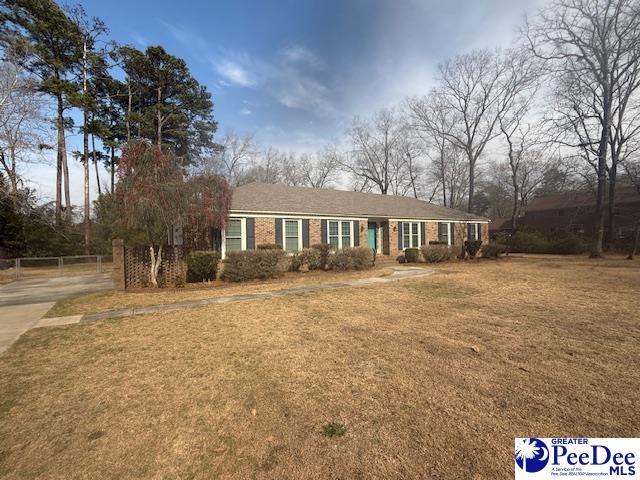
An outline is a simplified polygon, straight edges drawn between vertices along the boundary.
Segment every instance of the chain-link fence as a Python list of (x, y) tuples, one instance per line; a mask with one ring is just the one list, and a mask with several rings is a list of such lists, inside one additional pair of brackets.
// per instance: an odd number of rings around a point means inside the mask
[(110, 273), (112, 270), (112, 255), (83, 255), (81, 256), (45, 257), (30, 257), (10, 259), (0, 259), (0, 281), (7, 281), (19, 278), (46, 277), (70, 275), (77, 275), (101, 273)]

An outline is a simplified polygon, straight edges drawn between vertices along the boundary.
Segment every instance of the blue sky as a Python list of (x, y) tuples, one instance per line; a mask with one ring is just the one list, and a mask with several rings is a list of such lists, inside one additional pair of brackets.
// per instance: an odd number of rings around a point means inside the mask
[[(170, 52), (186, 60), (194, 76), (212, 91), (220, 135), (228, 130), (253, 133), (261, 144), (288, 150), (312, 151), (329, 142), (340, 140), (354, 115), (368, 115), (380, 108), (396, 104), (406, 96), (426, 93), (433, 84), (438, 63), (448, 57), (474, 48), (508, 46), (525, 12), (530, 12), (540, 0), (421, 0), (301, 0), (193, 1), (87, 0), (82, 2), (89, 14), (103, 19), (109, 27), (111, 39), (143, 49), (148, 45), (161, 44)], [(47, 198), (53, 195), (52, 166), (33, 166), (28, 175)], [(71, 165), (72, 203), (81, 204), (81, 171), (78, 165)], [(72, 149), (78, 149), (79, 136), (70, 134)]]

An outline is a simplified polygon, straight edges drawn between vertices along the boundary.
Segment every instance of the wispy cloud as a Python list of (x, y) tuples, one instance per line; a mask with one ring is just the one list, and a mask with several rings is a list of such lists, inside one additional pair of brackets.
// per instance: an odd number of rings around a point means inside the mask
[(241, 115), (246, 116), (250, 115), (253, 113), (251, 109), (245, 107), (245, 108), (240, 109), (238, 113)]
[(239, 63), (232, 60), (227, 59), (215, 63), (216, 72), (222, 76), (224, 80), (232, 84), (244, 87), (251, 87), (256, 85), (256, 81), (250, 77), (252, 76), (247, 69)]
[(326, 67), (325, 63), (311, 51), (302, 45), (291, 45), (281, 50), (280, 54), (287, 62), (295, 64), (296, 63), (308, 65), (314, 69), (320, 70)]
[(143, 35), (138, 32), (133, 31), (129, 33), (135, 44), (142, 48), (146, 48), (149, 44), (149, 42), (147, 38)]
[(247, 53), (225, 52), (217, 59), (212, 60), (215, 70), (222, 77), (222, 81), (230, 83), (235, 86), (256, 89), (260, 89), (280, 104), (288, 108), (305, 110), (316, 114), (325, 115), (335, 110), (331, 100), (331, 91), (318, 71), (324, 68), (324, 63), (314, 54), (309, 50), (301, 46), (294, 46), (275, 52), (271, 61), (256, 59)]

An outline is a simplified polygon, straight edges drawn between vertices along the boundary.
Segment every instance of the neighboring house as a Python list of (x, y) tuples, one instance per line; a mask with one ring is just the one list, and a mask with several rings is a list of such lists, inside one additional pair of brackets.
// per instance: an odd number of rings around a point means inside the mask
[[(534, 198), (527, 205), (525, 214), (517, 220), (517, 228), (544, 232), (567, 231), (588, 236), (593, 235), (597, 228), (597, 221), (596, 200), (593, 192), (583, 191), (572, 191), (563, 193)], [(633, 231), (636, 222), (640, 217), (640, 195), (634, 187), (618, 187), (616, 193), (616, 204), (614, 209), (616, 238), (623, 238)], [(491, 234), (511, 230), (511, 221), (501, 222), (496, 218), (491, 225)], [(605, 207), (608, 215), (608, 196)]]
[(317, 189), (271, 184), (251, 183), (234, 189), (227, 231), (213, 231), (213, 249), (220, 249), (224, 258), (226, 252), (251, 249), (261, 244), (280, 244), (285, 250), (293, 252), (320, 243), (330, 244), (337, 248), (363, 246), (375, 248), (379, 254), (395, 256), (407, 248), (420, 246), (434, 242), (461, 245), (465, 239), (488, 239), (488, 219), (482, 217), (408, 197), (325, 189)]

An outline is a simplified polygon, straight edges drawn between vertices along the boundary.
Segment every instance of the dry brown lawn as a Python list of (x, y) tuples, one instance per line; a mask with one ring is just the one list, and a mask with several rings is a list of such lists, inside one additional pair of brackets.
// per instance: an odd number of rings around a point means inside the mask
[[(396, 283), (209, 307), (186, 311), (30, 331), (0, 358), (0, 478), (95, 479), (111, 478), (194, 479), (442, 478), (451, 479), (500, 479), (513, 478), (513, 439), (517, 436), (637, 436), (640, 432), (640, 370), (638, 294), (640, 290), (640, 263), (620, 259), (595, 261), (580, 258), (540, 257), (441, 265), (432, 277)], [(342, 423), (347, 429), (343, 437), (326, 438), (321, 427), (330, 422)]]
[(295, 286), (337, 282), (352, 279), (390, 275), (393, 271), (388, 267), (377, 267), (371, 270), (347, 272), (315, 271), (304, 273), (296, 273), (286, 272), (282, 278), (259, 281), (258, 280), (239, 284), (219, 281), (207, 283), (188, 284), (186, 288), (142, 289), (127, 292), (111, 291), (80, 296), (57, 302), (45, 316), (54, 317), (87, 313), (95, 313), (121, 309), (163, 304), (241, 294), (265, 292), (288, 288)]

